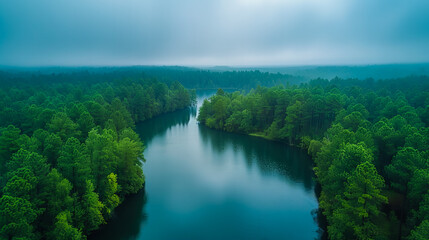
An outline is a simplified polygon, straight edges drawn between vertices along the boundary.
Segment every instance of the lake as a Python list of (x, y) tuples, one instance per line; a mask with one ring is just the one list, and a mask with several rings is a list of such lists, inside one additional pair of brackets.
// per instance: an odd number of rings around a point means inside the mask
[(163, 115), (139, 124), (136, 130), (146, 145), (144, 169), (146, 180), (145, 190), (130, 196), (116, 209), (113, 218), (99, 230), (92, 234), (88, 239), (150, 239), (160, 240), (167, 239), (312, 239), (319, 238), (318, 225), (315, 212), (318, 208), (311, 160), (305, 152), (297, 148), (288, 146), (283, 143), (270, 141), (260, 138), (214, 130), (198, 124), (196, 120), (197, 109), (202, 103), (203, 99), (209, 97), (214, 91), (198, 92), (198, 103), (195, 107)]

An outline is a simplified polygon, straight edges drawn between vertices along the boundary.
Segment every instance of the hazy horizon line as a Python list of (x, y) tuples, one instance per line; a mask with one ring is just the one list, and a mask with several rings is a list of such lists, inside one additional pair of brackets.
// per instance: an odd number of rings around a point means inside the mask
[(0, 68), (107, 68), (146, 67), (174, 67), (197, 68), (283, 68), (306, 67), (356, 67), (377, 66), (400, 65), (424, 65), (429, 64), (429, 62), (388, 62), (384, 63), (367, 63), (345, 64), (294, 64), (262, 65), (264, 64), (258, 65), (190, 65), (186, 64), (182, 65), (176, 64), (128, 64), (121, 65), (119, 64), (113, 65), (106, 64), (80, 65), (69, 64), (57, 65), (14, 65), (0, 64)]

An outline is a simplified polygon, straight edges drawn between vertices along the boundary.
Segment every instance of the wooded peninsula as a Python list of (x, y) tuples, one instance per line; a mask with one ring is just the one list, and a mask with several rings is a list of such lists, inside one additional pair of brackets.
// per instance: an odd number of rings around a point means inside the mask
[(395, 239), (407, 236), (409, 240), (428, 239), (429, 231), (429, 79), (425, 77), (411, 77), (379, 81), (370, 80), (317, 79), (301, 85), (288, 87), (281, 86), (269, 88), (259, 87), (245, 94), (239, 92), (227, 93), (220, 88), (215, 95), (203, 103), (198, 116), (198, 121), (208, 127), (226, 131), (254, 135), (285, 142), (306, 149), (314, 160), (315, 165), (314, 170), (322, 189), (319, 198), (320, 208), (329, 223), (327, 228), (330, 239)]

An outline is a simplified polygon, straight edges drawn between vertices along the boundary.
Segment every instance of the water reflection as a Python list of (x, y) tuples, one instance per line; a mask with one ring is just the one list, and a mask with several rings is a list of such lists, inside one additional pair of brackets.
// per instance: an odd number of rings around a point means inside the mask
[[(264, 175), (272, 175), (276, 173), (280, 174), (288, 181), (292, 181), (296, 183), (302, 183), (307, 191), (313, 191), (314, 185), (313, 179), (314, 175), (312, 170), (312, 162), (308, 155), (300, 149), (294, 147), (290, 147), (282, 143), (270, 141), (260, 138), (232, 133), (227, 133), (215, 130), (199, 125), (198, 130), (204, 144), (208, 145), (215, 150), (215, 154), (222, 153), (232, 147), (235, 154), (243, 152), (245, 156), (244, 158), (248, 167), (254, 167), (254, 164)], [(218, 158), (219, 161), (230, 161), (231, 159)]]
[(191, 116), (196, 114), (196, 107), (190, 107), (185, 109), (162, 115), (153, 119), (148, 120), (143, 123), (136, 125), (136, 132), (139, 133), (141, 138), (145, 144), (147, 146), (150, 141), (156, 136), (160, 137), (164, 137), (167, 131), (172, 128), (178, 125), (182, 127), (186, 126), (189, 123)]
[[(101, 226), (101, 228), (90, 235), (89, 239), (97, 240), (110, 239), (121, 239), (125, 240), (132, 239), (136, 239), (142, 229), (142, 225), (146, 223), (147, 219), (147, 215), (145, 211), (144, 212), (144, 207), (147, 201), (147, 197), (143, 189), (136, 194), (127, 196), (127, 197), (121, 205), (116, 208), (112, 217), (108, 222), (108, 224)], [(124, 220), (126, 220), (126, 224), (124, 224)]]
[[(148, 217), (145, 207), (147, 200), (150, 196), (150, 193), (146, 193), (144, 189), (135, 194), (127, 196), (127, 197), (121, 205), (116, 208), (112, 217), (108, 222), (108, 224), (104, 225), (98, 230), (92, 233), (88, 238), (94, 240), (115, 239), (136, 239), (139, 234), (145, 225)], [(146, 146), (156, 136), (164, 138), (168, 130), (176, 126), (186, 126), (189, 122), (191, 116), (195, 116), (196, 112), (196, 107), (192, 107), (174, 112), (165, 114), (154, 119), (147, 120), (142, 124), (138, 124), (136, 127), (136, 133), (143, 133), (140, 136)]]
[[(138, 125), (136, 129), (147, 147), (145, 151), (146, 162), (144, 168), (146, 179), (146, 191), (127, 198), (115, 212), (114, 218), (99, 231), (90, 236), (90, 239), (253, 239), (313, 239), (317, 237), (318, 225), (313, 219), (312, 211), (318, 206), (314, 191), (313, 173), (311, 169), (311, 161), (305, 153), (295, 148), (288, 147), (281, 143), (269, 141), (259, 138), (213, 130), (198, 124), (196, 120), (197, 109), (194, 107), (161, 116)], [(202, 100), (216, 91), (199, 92), (198, 107), (202, 105)]]
[(190, 113), (190, 117), (191, 116), (194, 118), (198, 117), (197, 116), (197, 106), (193, 106), (189, 108)]

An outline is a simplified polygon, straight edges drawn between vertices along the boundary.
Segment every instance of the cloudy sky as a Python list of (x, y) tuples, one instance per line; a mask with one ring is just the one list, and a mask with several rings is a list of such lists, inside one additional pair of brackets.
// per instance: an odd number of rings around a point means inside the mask
[(0, 65), (22, 65), (26, 66), (57, 65), (178, 65), (201, 66), (227, 65), (240, 66), (275, 65), (327, 65), (429, 62), (429, 1), (423, 0), (155, 0), (0, 0)]

